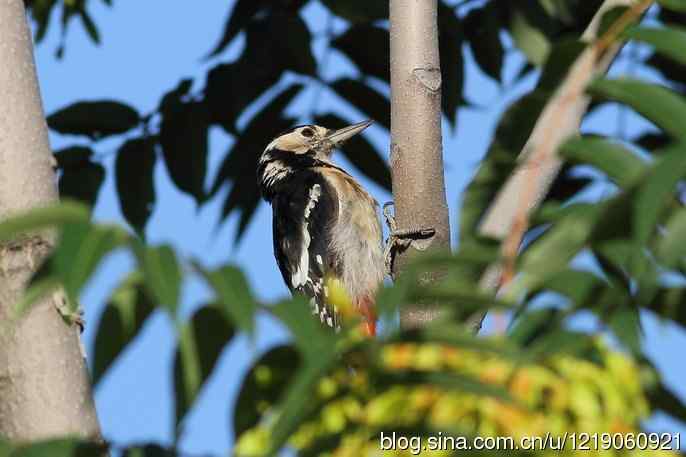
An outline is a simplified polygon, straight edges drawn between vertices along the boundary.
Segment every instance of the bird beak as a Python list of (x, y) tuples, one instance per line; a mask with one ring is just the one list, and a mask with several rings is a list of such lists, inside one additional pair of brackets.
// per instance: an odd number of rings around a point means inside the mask
[(358, 134), (370, 126), (374, 122), (371, 120), (368, 120), (358, 123), (333, 131), (326, 136), (325, 140), (331, 143), (335, 147), (342, 145), (346, 141), (352, 137)]

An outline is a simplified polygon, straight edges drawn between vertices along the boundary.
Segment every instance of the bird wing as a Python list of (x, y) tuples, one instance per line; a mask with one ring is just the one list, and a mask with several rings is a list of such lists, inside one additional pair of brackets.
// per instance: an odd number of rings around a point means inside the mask
[(294, 179), (288, 188), (281, 192), (272, 200), (273, 212), (273, 228), (274, 250), (279, 268), (286, 283), (291, 291), (300, 293), (310, 298), (313, 314), (318, 315), (321, 322), (336, 329), (340, 326), (337, 309), (326, 302), (325, 285), (326, 275), (333, 272), (336, 261), (330, 247), (330, 238), (329, 229), (338, 216), (337, 199), (333, 190), (319, 173), (303, 173), (302, 179)]

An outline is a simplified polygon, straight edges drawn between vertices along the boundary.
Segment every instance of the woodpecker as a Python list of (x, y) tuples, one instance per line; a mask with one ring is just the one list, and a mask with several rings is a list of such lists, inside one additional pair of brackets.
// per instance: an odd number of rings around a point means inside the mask
[(329, 291), (327, 286), (332, 280), (343, 286), (358, 313), (362, 316), (364, 329), (368, 335), (374, 336), (376, 331), (375, 294), (384, 277), (385, 270), (381, 228), (376, 200), (346, 171), (332, 162), (331, 156), (335, 148), (371, 125), (372, 121), (365, 121), (336, 130), (314, 125), (301, 125), (284, 132), (269, 143), (259, 159), (257, 172), (259, 189), (264, 199), (272, 205), (274, 255), (284, 280), (291, 292), (309, 296), (313, 312), (323, 324), (338, 330), (341, 323), (340, 311), (328, 299)]

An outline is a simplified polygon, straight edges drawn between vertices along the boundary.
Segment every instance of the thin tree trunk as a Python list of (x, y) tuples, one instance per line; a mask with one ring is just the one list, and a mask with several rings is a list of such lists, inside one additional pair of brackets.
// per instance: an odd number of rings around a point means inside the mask
[[(441, 78), (438, 43), (437, 0), (390, 0), (390, 16), (391, 90), (392, 105), (391, 116), (391, 162), (395, 216), (398, 229), (421, 228), (435, 229), (435, 234), (431, 239), (413, 241), (408, 249), (397, 253), (393, 266), (394, 276), (417, 249), (450, 247), (449, 216), (445, 190), (441, 134)], [(412, 327), (421, 325), (432, 319), (434, 312), (431, 307), (418, 306), (403, 311), (401, 315), (401, 327)]]
[[(13, 309), (22, 296), (26, 283), (54, 244), (51, 234), (33, 234), (0, 246), (0, 437), (15, 441), (26, 441), (65, 435), (99, 438), (100, 433), (84, 358), (81, 351), (77, 326), (68, 326), (55, 309), (56, 301), (63, 299), (61, 293), (40, 301), (23, 317), (14, 320)], [(0, 4), (0, 115), (0, 222), (15, 213), (56, 202), (57, 195), (51, 155), (34, 64), (31, 39), (22, 0), (2, 0)]]

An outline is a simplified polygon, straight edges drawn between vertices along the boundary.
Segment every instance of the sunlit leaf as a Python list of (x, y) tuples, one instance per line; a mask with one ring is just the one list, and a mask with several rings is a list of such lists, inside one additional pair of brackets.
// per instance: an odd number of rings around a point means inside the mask
[(654, 230), (660, 216), (675, 193), (677, 182), (686, 177), (686, 149), (682, 147), (676, 147), (668, 153), (654, 166), (650, 176), (640, 190), (635, 201), (635, 209), (633, 223), (634, 235), (639, 242), (646, 242)]
[(217, 296), (215, 300), (220, 310), (224, 312), (225, 316), (229, 319), (240, 329), (249, 333), (254, 332), (255, 319), (255, 315), (257, 311), (257, 303), (251, 292), (247, 279), (241, 270), (234, 266), (229, 265), (213, 270), (208, 270), (196, 264), (195, 267), (203, 276), (215, 292)]
[(92, 443), (76, 438), (58, 438), (54, 439), (44, 440), (18, 446), (11, 454), (12, 457), (82, 457), (102, 455), (106, 450), (106, 446), (100, 443)]
[(109, 299), (107, 305), (100, 318), (95, 340), (92, 377), (94, 385), (98, 384), (109, 368), (132, 340), (138, 335), (147, 319), (154, 309), (154, 305), (150, 300), (145, 289), (143, 275), (139, 272), (133, 272), (117, 288)]
[(539, 30), (531, 25), (524, 14), (520, 10), (515, 10), (512, 15), (510, 25), (510, 33), (515, 43), (522, 51), (530, 62), (540, 67), (545, 61), (550, 50), (550, 44), (544, 34)]
[(667, 27), (646, 27), (636, 26), (626, 31), (624, 34), (627, 38), (644, 42), (651, 45), (659, 52), (679, 62), (686, 66), (686, 29), (673, 26)]
[(53, 227), (60, 227), (67, 224), (74, 223), (88, 223), (90, 220), (90, 212), (88, 208), (82, 204), (68, 201), (55, 205), (34, 209), (23, 214), (19, 214), (11, 218), (0, 223), (0, 241), (6, 241), (16, 237), (24, 232), (38, 230)]
[(630, 185), (648, 169), (647, 163), (631, 151), (621, 145), (599, 137), (585, 137), (583, 138), (574, 138), (568, 141), (560, 148), (559, 152), (562, 156), (575, 162), (594, 166), (606, 174), (621, 187), (626, 187)]
[(332, 329), (329, 328), (322, 324), (317, 317), (312, 315), (312, 306), (303, 296), (296, 296), (289, 300), (280, 302), (270, 308), (270, 310), (291, 332), (295, 345), (306, 358), (323, 358), (330, 357), (333, 352), (334, 344), (337, 338)]
[(172, 316), (175, 316), (178, 307), (182, 276), (181, 275), (181, 269), (173, 249), (167, 245), (157, 246), (159, 247), (138, 245), (135, 250), (138, 260), (139, 265), (145, 277), (145, 283), (152, 296), (155, 300), (157, 305), (166, 307)]
[(72, 223), (64, 226), (61, 231), (58, 244), (48, 260), (51, 272), (60, 279), (70, 300), (75, 302), (82, 288), (91, 277), (97, 267), (107, 254), (127, 242), (128, 235), (118, 227), (112, 227), (93, 225), (89, 223)]
[(611, 80), (607, 79), (596, 80), (588, 87), (591, 94), (613, 100), (628, 105), (676, 139), (686, 140), (686, 132), (680, 119), (686, 118), (686, 101), (668, 88), (628, 78)]
[(656, 244), (656, 254), (662, 263), (669, 268), (676, 266), (682, 259), (686, 258), (686, 209), (680, 208), (673, 213), (668, 219), (664, 228), (663, 236), (659, 238)]
[(184, 325), (181, 331), (179, 344), (174, 361), (174, 375), (176, 399), (176, 421), (178, 425), (189, 411), (203, 386), (212, 373), (222, 351), (232, 338), (234, 334), (234, 330), (224, 315), (216, 307), (206, 306), (199, 309), (192, 317), (190, 322)]

